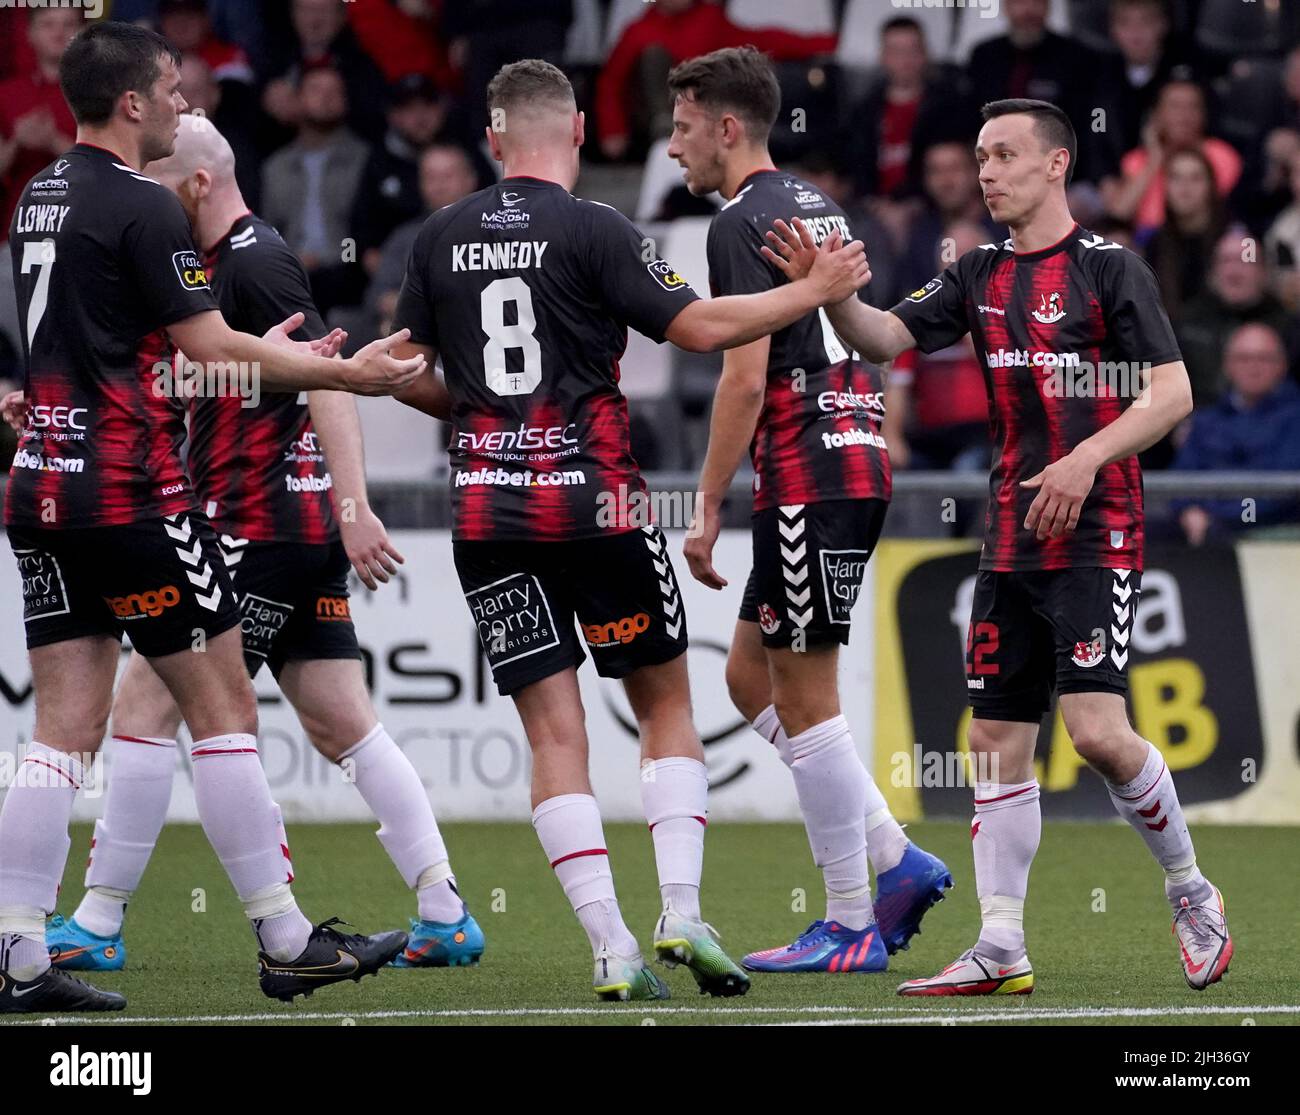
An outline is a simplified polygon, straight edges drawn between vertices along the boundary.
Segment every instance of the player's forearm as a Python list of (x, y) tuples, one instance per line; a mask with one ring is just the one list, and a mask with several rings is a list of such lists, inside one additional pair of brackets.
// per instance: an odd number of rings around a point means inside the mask
[(699, 495), (711, 509), (716, 509), (725, 500), (736, 472), (749, 449), (763, 406), (765, 386), (761, 381), (756, 384), (739, 376), (728, 375), (725, 369), (715, 393), (711, 415), (709, 443), (699, 482)]
[(409, 385), (394, 395), (395, 399), (404, 404), (442, 421), (451, 422), (451, 402), (449, 393), (432, 368), (431, 363), (426, 373), (418, 377)]
[(188, 358), (202, 364), (234, 362), (256, 366), (262, 390), (287, 391), (318, 389), (348, 389), (344, 362), (274, 344), (261, 338), (232, 330), (217, 313), (214, 318), (190, 329), (188, 319), (168, 329)]
[(774, 333), (820, 307), (819, 286), (806, 279), (756, 294), (727, 296), (690, 303), (672, 323), (667, 334), (667, 340), (690, 351), (709, 352), (738, 347)]
[(364, 462), (364, 446), (359, 416), (354, 398), (346, 392), (317, 390), (309, 393), (308, 401), (312, 422), (324, 453), (333, 482), (334, 497), (341, 507), (349, 499), (355, 509), (368, 507)]
[(880, 310), (865, 303), (855, 296), (838, 303), (826, 306), (827, 316), (838, 335), (867, 361), (873, 363), (886, 363), (913, 346), (915, 342), (907, 328), (892, 312)]
[(1074, 452), (1083, 452), (1099, 467), (1134, 455), (1157, 443), (1191, 412), (1193, 403), (1190, 385), (1184, 365), (1180, 362), (1155, 368), (1146, 389), (1119, 417), (1079, 444)]

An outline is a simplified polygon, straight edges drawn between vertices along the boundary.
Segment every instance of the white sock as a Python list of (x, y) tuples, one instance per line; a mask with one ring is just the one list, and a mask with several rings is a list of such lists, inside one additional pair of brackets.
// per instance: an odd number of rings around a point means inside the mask
[(409, 888), (416, 889), (420, 918), (442, 922), (458, 922), (464, 911), (463, 904), (454, 890), (448, 855), (427, 793), (414, 766), (379, 723), (364, 738), (340, 755), (339, 765), (352, 780), (381, 826), (377, 836)]
[(822, 869), (827, 895), (827, 920), (835, 921), (850, 929), (861, 930), (874, 921), (866, 850), (865, 818), (870, 780), (855, 747), (845, 719), (841, 714), (807, 730), (789, 740), (794, 759), (791, 770), (815, 863)]
[(672, 757), (644, 763), (641, 769), (641, 797), (646, 818), (652, 834), (662, 901), (664, 906), (687, 918), (700, 919), (700, 890), (707, 811), (708, 785), (707, 770), (701, 761), (684, 757)]
[(788, 738), (780, 722), (774, 705), (768, 705), (755, 719), (752, 723), (754, 730), (775, 748), (780, 759), (789, 768), (794, 762)]
[(304, 950), (312, 926), (297, 908), (287, 881), (286, 858), (281, 844), (278, 810), (271, 797), (265, 774), (258, 757), (256, 737), (247, 734), (233, 733), (193, 742), (191, 747), (194, 793), (201, 825), (253, 924), (263, 949), (277, 960), (292, 960)]
[[(897, 866), (904, 854), (909, 843), (901, 825), (893, 818), (879, 789), (868, 771), (868, 784), (865, 822), (868, 857), (872, 868), (878, 875)], [(788, 738), (779, 720), (774, 705), (768, 705), (753, 722), (752, 727), (771, 744), (787, 767), (791, 767), (794, 761)]]
[(1148, 754), (1142, 769), (1134, 780), (1125, 784), (1106, 783), (1108, 793), (1118, 813), (1136, 830), (1166, 873), (1166, 894), (1176, 910), (1181, 898), (1186, 896), (1193, 905), (1208, 900), (1211, 894), (1211, 887), (1198, 868), (1192, 841), (1176, 792), (1171, 773), (1158, 748), (1147, 741)]
[(85, 880), (88, 891), (73, 916), (80, 926), (99, 936), (111, 937), (120, 932), (127, 902), (139, 884), (164, 823), (170, 799), (176, 765), (176, 740), (159, 737), (138, 737), (114, 735), (104, 747), (109, 774), (103, 819), (96, 821)]
[(1003, 963), (1012, 963), (1024, 954), (1023, 910), (1030, 868), (1041, 838), (1041, 816), (1038, 782), (1032, 780), (1018, 784), (975, 783), (975, 816), (972, 826), (972, 840), (978, 896), (981, 904), (982, 926), (976, 947), (979, 952)]
[(632, 958), (639, 957), (640, 951), (635, 938), (626, 927), (618, 907), (598, 805), (594, 797), (586, 794), (567, 794), (549, 798), (538, 805), (533, 813), (533, 824), (547, 857), (591, 943), (593, 955), (598, 955), (605, 944), (617, 955)]
[(106, 887), (88, 887), (73, 917), (80, 927), (98, 936), (109, 938), (116, 936), (121, 930), (126, 906), (130, 897), (130, 893)]
[(18, 979), (31, 980), (50, 966), (45, 946), (44, 918), (54, 910), (70, 844), (68, 826), (75, 796), (84, 779), (82, 764), (76, 757), (32, 741), (0, 808), (0, 968)]
[(261, 950), (277, 961), (286, 962), (296, 959), (306, 947), (312, 928), (311, 924), (299, 910), (288, 883), (282, 882), (270, 886), (244, 900), (245, 913), (249, 919)]

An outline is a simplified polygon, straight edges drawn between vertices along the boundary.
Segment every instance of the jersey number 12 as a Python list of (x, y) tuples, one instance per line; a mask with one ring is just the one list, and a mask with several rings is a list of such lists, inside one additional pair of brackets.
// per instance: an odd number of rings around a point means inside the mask
[[(488, 339), (483, 349), (486, 383), (489, 389), (501, 396), (530, 394), (538, 387), (542, 377), (540, 344), (534, 334), (536, 323), (530, 289), (521, 277), (515, 276), (495, 280), (483, 289), (481, 296), (481, 326)], [(506, 352), (512, 349), (522, 351), (523, 371), (510, 371), (507, 367)], [(514, 301), (518, 324), (506, 325), (504, 309), (507, 301)]]

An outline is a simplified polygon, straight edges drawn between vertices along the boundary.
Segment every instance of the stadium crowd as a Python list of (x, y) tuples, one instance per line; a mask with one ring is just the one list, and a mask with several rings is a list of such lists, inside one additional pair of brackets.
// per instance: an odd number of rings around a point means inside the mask
[[(1213, 0), (999, 0), (943, 7), (894, 0), (437, 0), (110, 0), (104, 18), (145, 22), (183, 51), (183, 93), (233, 144), (243, 195), (302, 258), (321, 312), (359, 346), (388, 328), (415, 233), (426, 215), (494, 180), (483, 137), (486, 82), (501, 64), (523, 57), (545, 57), (568, 72), (588, 117), (587, 169), (578, 190), (661, 226), (714, 211), (662, 170), (672, 116), (665, 78), (672, 64), (723, 46), (753, 43), (776, 60), (785, 103), (773, 139), (773, 156), (842, 204), (867, 247), (875, 278), (861, 296), (885, 308), (977, 243), (1004, 237), (983, 206), (973, 149), (981, 103), (1010, 96), (1049, 99), (1068, 111), (1080, 140), (1069, 203), (1081, 224), (1146, 256), (1157, 277), (1194, 386), (1197, 409), (1181, 429), (1142, 456), (1147, 469), (1300, 469), (1300, 5)], [(20, 380), (20, 339), (6, 231), (24, 183), (71, 145), (75, 127), (56, 80), (59, 58), (86, 15), (76, 6), (0, 9), (0, 392)], [(968, 339), (932, 355), (910, 352), (891, 368), (886, 434), (895, 468), (986, 470), (989, 452), (982, 370)], [(1177, 521), (1192, 544), (1241, 526), (1234, 504), (1182, 505)], [(666, 391), (680, 414), (699, 415), (712, 390), (696, 365), (678, 360)], [(636, 449), (648, 468), (662, 462), (654, 429), (642, 422)], [(1275, 523), (1300, 520), (1295, 502), (1273, 501), (1259, 513)], [(627, 362), (623, 381), (634, 389), (637, 365)]]

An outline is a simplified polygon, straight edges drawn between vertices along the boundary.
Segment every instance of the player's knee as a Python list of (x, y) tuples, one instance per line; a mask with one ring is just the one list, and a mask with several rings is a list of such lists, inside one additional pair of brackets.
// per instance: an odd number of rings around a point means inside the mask
[(731, 701), (747, 721), (752, 722), (771, 702), (770, 688), (765, 669), (758, 671), (749, 662), (732, 657), (727, 660), (725, 679)]
[(989, 722), (978, 719), (972, 718), (970, 722), (968, 733), (968, 740), (969, 750), (976, 753), (996, 751), (1000, 742), (1000, 738), (996, 729), (990, 726)]
[(1087, 719), (1068, 727), (1074, 748), (1080, 757), (1091, 766), (1106, 769), (1113, 765), (1113, 760), (1123, 747), (1125, 732), (1099, 718)]

